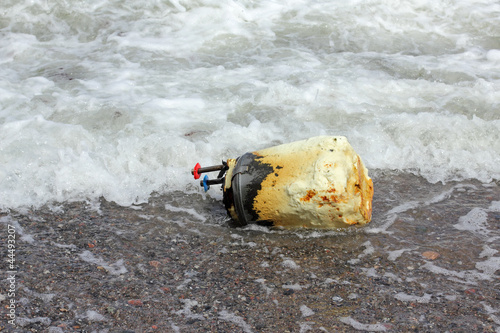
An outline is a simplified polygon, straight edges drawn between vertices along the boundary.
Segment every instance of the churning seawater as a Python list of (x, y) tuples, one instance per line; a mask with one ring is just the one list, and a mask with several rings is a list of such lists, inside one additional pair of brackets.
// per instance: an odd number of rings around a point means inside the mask
[(54, 201), (91, 200), (101, 197), (125, 205), (147, 201), (152, 192), (193, 191), (189, 171), (196, 161), (208, 166), (253, 150), (319, 135), (345, 135), (370, 169), (399, 170), (422, 176), (431, 183), (470, 179), (486, 182), (500, 179), (500, 4), (496, 1), (402, 1), (384, 0), (362, 1), (222, 1), (200, 0), (112, 1), (4, 1), (0, 7), (0, 207), (4, 209), (43, 205)]

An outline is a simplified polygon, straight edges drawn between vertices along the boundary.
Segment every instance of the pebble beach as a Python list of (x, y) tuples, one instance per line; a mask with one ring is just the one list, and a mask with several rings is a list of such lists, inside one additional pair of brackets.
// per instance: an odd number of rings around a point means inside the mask
[[(16, 227), (16, 299), (15, 325), (0, 324), (1, 332), (358, 332), (500, 332), (500, 296), (497, 253), (499, 244), (489, 238), (499, 238), (500, 212), (497, 201), (500, 191), (498, 184), (485, 185), (480, 183), (433, 185), (412, 175), (382, 174), (375, 177), (374, 217), (369, 227), (344, 230), (288, 230), (254, 226), (239, 228), (232, 227), (221, 202), (204, 196), (179, 192), (152, 197), (147, 204), (124, 207), (102, 200), (99, 205), (77, 202), (54, 207), (0, 215), (2, 240), (6, 237), (7, 224)], [(469, 214), (470, 206), (485, 207), (486, 220), (485, 229), (460, 230), (460, 217)], [(197, 203), (188, 209), (178, 207), (185, 202)], [(7, 295), (4, 282), (0, 295), (5, 300)], [(399, 208), (390, 207), (394, 200), (401, 200)], [(2, 241), (2, 252), (6, 253), (6, 243)], [(2, 318), (8, 309), (2, 306)]]

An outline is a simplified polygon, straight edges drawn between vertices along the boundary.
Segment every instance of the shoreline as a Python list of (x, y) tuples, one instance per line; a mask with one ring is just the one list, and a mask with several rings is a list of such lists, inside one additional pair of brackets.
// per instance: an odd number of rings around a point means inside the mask
[[(194, 194), (172, 193), (151, 198), (150, 202), (136, 209), (102, 201), (99, 214), (85, 203), (65, 203), (61, 211), (53, 212), (46, 208), (24, 213), (0, 213), (1, 239), (7, 239), (9, 224), (16, 229), (15, 261), (18, 266), (15, 276), (16, 325), (0, 324), (1, 332), (298, 332), (415, 331), (438, 332), (500, 332), (500, 282), (498, 268), (500, 210), (495, 210), (500, 191), (497, 182), (485, 187), (477, 182), (430, 184), (417, 177), (403, 174), (377, 175), (374, 179), (375, 188), (373, 220), (368, 227), (338, 232), (274, 230), (261, 227), (233, 228), (228, 226), (225, 210), (217, 200)], [(471, 211), (484, 218), (483, 224), (469, 230), (459, 228)], [(4, 282), (0, 287), (2, 317), (7, 317), (8, 285)], [(8, 249), (3, 241), (1, 250), (5, 258)]]

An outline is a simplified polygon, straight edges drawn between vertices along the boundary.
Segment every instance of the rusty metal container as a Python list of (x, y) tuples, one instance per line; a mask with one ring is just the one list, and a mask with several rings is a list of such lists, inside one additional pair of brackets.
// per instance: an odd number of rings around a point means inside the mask
[(224, 163), (225, 177), (213, 183), (222, 183), (224, 205), (235, 223), (241, 226), (253, 223), (283, 227), (328, 228), (337, 228), (357, 224), (365, 224), (371, 221), (373, 189), (373, 183), (361, 159), (355, 152), (345, 137), (322, 136), (247, 153), (236, 159), (230, 159)]

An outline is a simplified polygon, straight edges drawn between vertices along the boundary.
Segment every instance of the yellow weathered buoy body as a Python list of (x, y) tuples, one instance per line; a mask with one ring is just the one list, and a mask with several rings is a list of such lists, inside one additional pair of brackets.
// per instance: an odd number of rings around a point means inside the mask
[(335, 228), (357, 224), (365, 224), (371, 221), (373, 189), (373, 183), (362, 161), (345, 138), (341, 136), (320, 136), (301, 141), (281, 145), (245, 154), (236, 159), (227, 160), (227, 172), (223, 182), (224, 202), (230, 216), (240, 225), (255, 223), (285, 227), (330, 228)]

